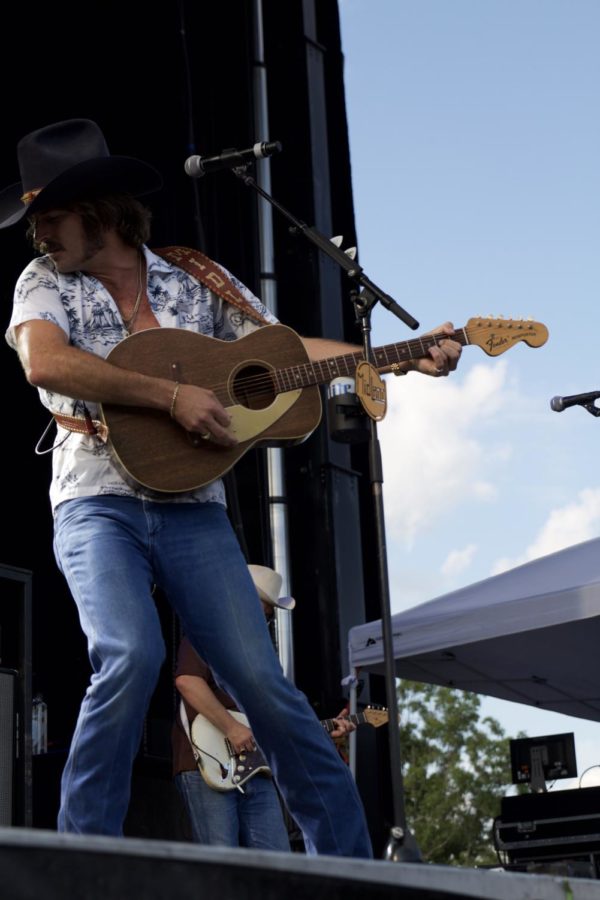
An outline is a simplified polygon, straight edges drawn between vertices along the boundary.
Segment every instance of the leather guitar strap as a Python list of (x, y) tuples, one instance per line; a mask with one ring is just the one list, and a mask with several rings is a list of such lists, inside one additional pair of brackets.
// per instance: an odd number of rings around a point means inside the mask
[[(197, 249), (179, 246), (171, 246), (165, 248), (153, 249), (152, 252), (185, 271), (231, 305), (235, 306), (246, 316), (261, 325), (268, 324), (266, 319), (250, 304), (235, 285), (215, 262)], [(72, 416), (60, 414), (52, 414), (59, 425), (68, 430), (91, 435), (96, 435), (105, 443), (109, 437), (106, 426), (98, 420), (93, 420), (89, 414), (82, 416)]]
[(179, 714), (181, 723), (189, 741), (196, 762), (198, 762), (200, 754), (192, 738), (190, 727), (183, 699), (180, 699), (179, 710)]
[(174, 265), (182, 269), (190, 274), (227, 302), (241, 310), (244, 314), (261, 325), (267, 324), (267, 320), (250, 304), (238, 289), (217, 264), (199, 250), (180, 246), (173, 246), (159, 249), (153, 249), (153, 253), (166, 259)]

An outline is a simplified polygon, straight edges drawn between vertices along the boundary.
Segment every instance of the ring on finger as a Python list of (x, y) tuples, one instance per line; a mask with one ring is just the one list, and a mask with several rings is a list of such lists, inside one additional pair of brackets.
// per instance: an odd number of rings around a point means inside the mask
[(209, 440), (211, 437), (211, 433), (208, 429), (206, 432), (200, 434), (200, 438), (204, 440)]

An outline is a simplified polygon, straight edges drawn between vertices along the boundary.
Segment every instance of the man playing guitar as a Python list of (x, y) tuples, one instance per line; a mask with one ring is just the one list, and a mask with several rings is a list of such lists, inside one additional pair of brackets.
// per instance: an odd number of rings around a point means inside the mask
[[(271, 772), (257, 747), (251, 730), (232, 697), (220, 687), (210, 668), (184, 636), (179, 647), (174, 682), (183, 701), (183, 722), (178, 714), (172, 730), (173, 774), (187, 811), (194, 841), (205, 844), (287, 851), (291, 850), (284, 809)], [(249, 565), (250, 570), (268, 625), (274, 620), (275, 609), (293, 610), (296, 602), (290, 597), (279, 597), (282, 577), (269, 567)], [(330, 733), (333, 739), (342, 738), (356, 728), (344, 709), (334, 721), (336, 727)]]
[[(252, 728), (304, 837), (307, 853), (362, 858), (373, 857), (363, 804), (351, 775), (328, 740), (305, 696), (284, 675), (268, 637), (252, 580), (227, 512), (222, 474), (234, 463), (236, 448), (251, 446), (267, 428), (288, 439), (284, 410), (304, 406), (304, 379), (300, 387), (245, 372), (232, 397), (221, 395), (218, 384), (193, 376), (187, 341), (203, 345), (192, 357), (207, 356), (207, 344), (218, 352), (261, 335), (275, 351), (268, 372), (284, 368), (284, 378), (295, 379), (277, 353), (287, 330), (248, 288), (222, 267), (199, 260), (196, 277), (188, 270), (189, 254), (154, 253), (149, 247), (151, 212), (138, 198), (162, 189), (162, 176), (152, 165), (129, 156), (111, 154), (101, 128), (91, 119), (72, 119), (40, 127), (17, 142), (20, 179), (0, 192), (0, 229), (25, 222), (36, 254), (17, 279), (6, 341), (18, 354), (26, 378), (60, 428), (53, 447), (50, 492), (56, 561), (77, 606), (93, 675), (81, 705), (62, 779), (57, 826), (60, 832), (121, 836), (130, 796), (132, 767), (142, 739), (144, 718), (165, 657), (164, 640), (152, 595), (154, 585), (164, 592), (196, 651), (203, 654), (252, 721)], [(437, 378), (455, 370), (462, 348), (449, 322), (430, 345), (420, 342), (414, 355), (394, 355), (394, 371), (414, 370)], [(329, 360), (354, 348), (326, 337), (302, 338), (301, 371), (317, 362), (329, 372)], [(217, 470), (174, 482), (191, 450), (195, 461), (217, 460)], [(151, 459), (153, 474), (129, 465), (131, 440), (135, 443), (133, 458)], [(251, 388), (268, 386), (267, 412)], [(131, 413), (142, 429), (119, 426)], [(296, 766), (292, 748), (301, 754), (307, 769)], [(307, 773), (319, 765), (318, 787)], [(266, 704), (261, 687), (273, 688)]]

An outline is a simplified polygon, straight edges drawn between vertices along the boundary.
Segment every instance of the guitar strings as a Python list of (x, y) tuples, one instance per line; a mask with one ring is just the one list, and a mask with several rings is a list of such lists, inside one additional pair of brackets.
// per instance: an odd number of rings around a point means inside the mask
[[(243, 376), (236, 382), (239, 392), (243, 393), (256, 399), (262, 395), (270, 396), (274, 393), (279, 393), (275, 382), (276, 374), (268, 370), (257, 375)], [(318, 367), (326, 365), (329, 358), (324, 358), (320, 360), (310, 360), (277, 370), (282, 382), (292, 386), (285, 390), (294, 390), (297, 379), (290, 373), (304, 370), (305, 377), (315, 372)], [(420, 339), (396, 344), (387, 345), (389, 349), (396, 348), (403, 346), (408, 350), (408, 348), (417, 348), (421, 351), (426, 343), (427, 349), (446, 337), (442, 334), (429, 336), (426, 342)], [(229, 397), (229, 383), (218, 383), (210, 387), (220, 400)], [(347, 367), (361, 356), (358, 352), (343, 355), (338, 358), (338, 366), (342, 366), (342, 359)], [(414, 358), (416, 354), (406, 354), (406, 359)], [(304, 387), (309, 385), (302, 384), (298, 387)], [(373, 348), (375, 352), (382, 348)], [(463, 338), (462, 343), (467, 343)]]
[[(388, 351), (393, 350), (399, 355), (399, 361), (405, 361), (417, 358), (423, 358), (423, 351), (448, 338), (443, 332), (419, 338), (374, 348), (373, 354), (384, 349)], [(276, 372), (267, 370), (261, 374), (241, 377), (236, 383), (237, 388), (236, 393), (242, 393), (257, 400), (261, 396), (270, 396), (281, 392), (276, 386)], [(305, 377), (312, 373), (316, 374), (316, 369), (325, 364), (330, 358), (326, 357), (320, 360), (311, 360), (277, 370), (281, 382), (291, 384), (282, 392), (295, 389), (294, 385), (296, 380), (291, 373), (304, 370)], [(472, 344), (483, 346), (473, 339), (490, 332), (490, 325), (469, 327), (469, 335), (464, 328), (458, 328), (452, 338), (463, 346)], [(222, 382), (210, 387), (220, 400), (229, 398), (230, 392), (228, 382)], [(338, 357), (338, 366), (349, 365), (356, 359), (361, 357), (359, 353), (350, 353)], [(524, 333), (518, 335), (518, 340), (526, 340), (529, 331), (533, 337), (533, 323), (524, 327)], [(511, 320), (503, 320), (503, 324), (507, 326)], [(412, 354), (412, 349), (418, 349), (420, 353)], [(518, 326), (519, 332), (523, 326)], [(310, 386), (305, 384), (298, 387)], [(401, 347), (403, 352), (398, 352)]]

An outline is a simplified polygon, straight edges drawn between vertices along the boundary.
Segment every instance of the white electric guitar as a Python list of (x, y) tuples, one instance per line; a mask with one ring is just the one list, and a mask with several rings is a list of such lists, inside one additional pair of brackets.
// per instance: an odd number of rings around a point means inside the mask
[[(208, 785), (218, 791), (228, 791), (234, 789), (241, 789), (243, 784), (255, 775), (262, 773), (270, 774), (270, 769), (260, 750), (248, 751), (238, 754), (234, 753), (230, 743), (220, 730), (199, 712), (191, 723), (190, 731), (192, 743), (196, 753), (199, 770)], [(388, 722), (388, 712), (384, 709), (369, 707), (363, 712), (346, 717), (356, 725), (366, 723), (378, 727)], [(322, 725), (329, 734), (337, 727), (334, 719), (321, 720)], [(249, 721), (242, 712), (229, 711), (236, 720), (249, 727)]]

